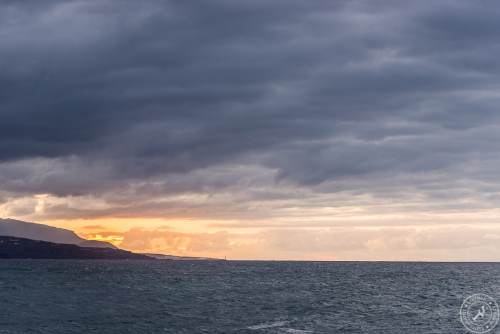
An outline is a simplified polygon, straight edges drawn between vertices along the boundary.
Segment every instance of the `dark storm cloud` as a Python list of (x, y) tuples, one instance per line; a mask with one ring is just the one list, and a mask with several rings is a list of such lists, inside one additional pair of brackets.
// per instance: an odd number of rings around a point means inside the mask
[[(236, 6), (228, 2), (217, 2), (209, 6), (200, 2), (196, 5), (161, 2), (151, 2), (139, 6), (133, 2), (107, 2), (104, 6), (98, 2), (63, 2), (45, 6), (12, 3), (4, 6), (2, 32), (2, 100), (0, 125), (1, 147), (0, 159), (7, 160), (33, 156), (52, 157), (101, 153), (111, 155), (118, 145), (120, 156), (132, 145), (130, 156), (153, 160), (168, 155), (170, 161), (179, 161), (166, 169), (186, 169), (219, 161), (246, 150), (297, 136), (286, 131), (291, 125), (281, 123), (281, 102), (268, 95), (271, 86), (298, 76), (302, 66), (308, 63), (308, 51), (299, 49), (287, 51), (286, 41), (291, 40), (302, 15), (319, 11), (321, 7), (292, 6), (287, 10), (283, 3)], [(233, 139), (238, 133), (240, 137), (238, 145)], [(267, 106), (257, 105), (268, 98)]]
[[(146, 191), (151, 197), (170, 192), (209, 191), (232, 188), (238, 178), (228, 174), (223, 181), (210, 175), (200, 181), (174, 185), (167, 178), (203, 169), (250, 163), (274, 170), (280, 180), (311, 187), (330, 182), (374, 176), (378, 177), (367, 191), (374, 191), (393, 176), (452, 171), (457, 174), (443, 176), (448, 180), (460, 177), (498, 182), (498, 174), (491, 169), (497, 162), (498, 95), (500, 8), (494, 1), (422, 1), (410, 4), (393, 1), (245, 1), (214, 0), (189, 2), (159, 1), (5, 1), (0, 4), (0, 176), (4, 191), (15, 193), (52, 193), (59, 196), (97, 194), (132, 183), (163, 180), (164, 189)], [(412, 187), (411, 180), (402, 180), (401, 187)], [(334, 191), (335, 187), (325, 186), (318, 191)]]

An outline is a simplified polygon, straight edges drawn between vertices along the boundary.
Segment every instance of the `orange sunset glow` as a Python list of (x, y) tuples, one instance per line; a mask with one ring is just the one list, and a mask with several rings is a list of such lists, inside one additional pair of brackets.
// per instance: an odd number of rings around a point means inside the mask
[[(460, 30), (447, 29), (427, 6), (412, 3), (400, 13), (387, 4), (373, 7), (367, 3), (289, 4), (290, 12), (279, 3), (237, 4), (223, 1), (198, 11), (188, 5), (127, 3), (124, 7), (81, 1), (63, 4), (56, 1), (36, 8), (8, 3), (0, 17), (0, 47), (2, 71), (0, 109), (0, 217), (72, 230), (81, 238), (102, 241), (133, 252), (239, 259), (439, 260), (484, 261), (500, 258), (500, 238), (499, 113), (494, 45), (483, 20), (465, 22)], [(461, 26), (456, 19), (467, 12), (465, 4), (449, 4), (435, 11), (452, 14), (449, 25)], [(232, 23), (225, 26), (215, 13), (225, 13)], [(495, 26), (495, 17), (484, 22)], [(39, 13), (29, 20), (31, 9)]]
[(500, 318), (500, 3), (490, 0), (403, 1), (387, 0), (4, 0), (0, 2), (0, 303), (0, 334), (286, 334), (369, 334), (460, 333), (483, 334), (499, 332)]

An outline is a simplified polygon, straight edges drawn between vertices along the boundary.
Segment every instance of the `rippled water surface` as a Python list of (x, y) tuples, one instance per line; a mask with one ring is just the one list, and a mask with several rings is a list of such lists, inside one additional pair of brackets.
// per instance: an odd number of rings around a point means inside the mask
[(243, 262), (223, 261), (219, 262), (107, 261), (60, 261), (0, 260), (0, 333), (121, 333), (395, 333), (466, 333), (459, 319), (459, 310), (465, 296), (476, 293), (486, 293), (498, 300), (500, 296), (500, 264), (352, 263), (316, 262)]

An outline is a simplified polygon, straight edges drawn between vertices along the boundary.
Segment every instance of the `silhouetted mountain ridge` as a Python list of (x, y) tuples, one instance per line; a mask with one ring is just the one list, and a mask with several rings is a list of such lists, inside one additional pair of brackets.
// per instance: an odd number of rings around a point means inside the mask
[(0, 236), (0, 258), (7, 259), (97, 259), (120, 260), (154, 260), (154, 258), (119, 249), (88, 247), (82, 247), (72, 244), (62, 244), (30, 239), (8, 236)]
[[(4, 257), (39, 258), (52, 258), (56, 259), (61, 258), (86, 258), (106, 258), (106, 254), (111, 254), (111, 258), (118, 256), (117, 253), (98, 252), (94, 249), (115, 250), (125, 252), (129, 254), (138, 255), (148, 259), (167, 260), (221, 260), (221, 259), (202, 257), (180, 256), (166, 254), (136, 253), (125, 251), (107, 242), (92, 240), (87, 240), (80, 237), (73, 231), (41, 224), (28, 222), (12, 219), (0, 219), (0, 238), (5, 241), (2, 246), (4, 251), (4, 256), (0, 254), (0, 258)], [(55, 254), (58, 250), (62, 251), (62, 254)], [(19, 249), (18, 244), (24, 245)], [(71, 247), (67, 246), (76, 246), (80, 248)], [(9, 247), (15, 247), (10, 250)]]
[(70, 230), (45, 225), (11, 219), (0, 219), (0, 235), (31, 239), (64, 244), (72, 244), (84, 247), (109, 248), (117, 249), (117, 247), (107, 242), (92, 240), (87, 240), (80, 237), (74, 232)]

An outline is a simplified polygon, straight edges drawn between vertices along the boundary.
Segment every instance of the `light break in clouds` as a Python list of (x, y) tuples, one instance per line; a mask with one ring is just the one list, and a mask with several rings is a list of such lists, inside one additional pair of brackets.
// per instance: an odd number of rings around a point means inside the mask
[(0, 6), (0, 215), (76, 229), (82, 235), (111, 239), (127, 249), (239, 258), (327, 259), (409, 259), (498, 260), (500, 256), (499, 192), (500, 188), (500, 100), (500, 5), (495, 1), (260, 1), (126, 1), (1, 1)]

